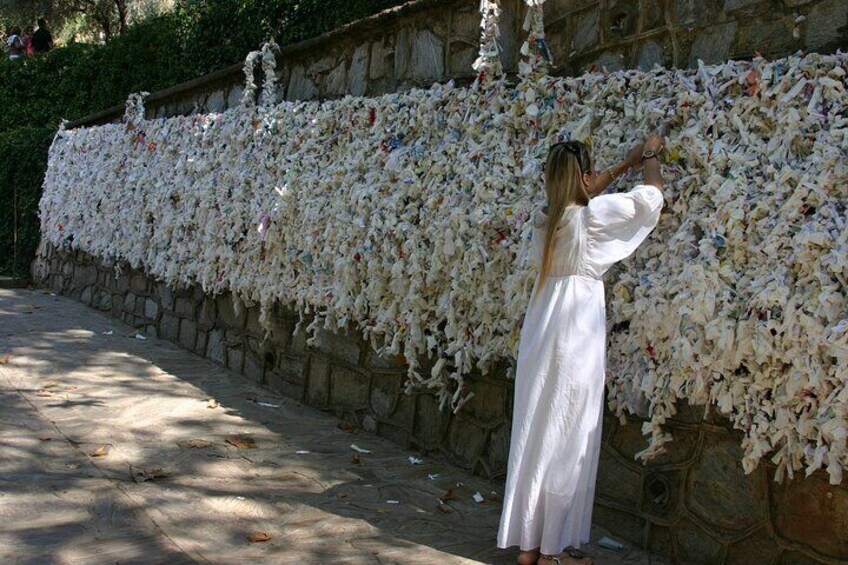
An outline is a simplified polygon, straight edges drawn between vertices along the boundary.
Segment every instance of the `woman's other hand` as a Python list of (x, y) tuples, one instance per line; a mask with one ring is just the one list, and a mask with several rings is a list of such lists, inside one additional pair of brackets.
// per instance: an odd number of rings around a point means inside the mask
[[(647, 137), (642, 145), (644, 151), (652, 151), (657, 153), (661, 150), (663, 146), (663, 142), (662, 138), (655, 134), (652, 134)], [(640, 157), (641, 159), (641, 152)]]

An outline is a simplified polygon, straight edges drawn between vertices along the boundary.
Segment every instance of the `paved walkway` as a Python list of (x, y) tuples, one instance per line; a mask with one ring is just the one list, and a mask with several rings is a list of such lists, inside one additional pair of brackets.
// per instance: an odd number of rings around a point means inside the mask
[[(408, 458), (417, 456), (365, 431), (339, 429), (339, 420), (267, 390), (165, 341), (136, 338), (133, 329), (70, 300), (46, 292), (0, 289), (0, 563), (76, 564), (103, 563), (408, 563), (413, 564), (514, 563), (516, 552), (495, 549), (502, 484), (494, 484), (428, 457), (414, 466)], [(662, 563), (629, 546), (621, 552), (608, 552), (592, 544), (588, 548), (600, 565)], [(486, 501), (475, 503), (473, 495), (479, 492)]]

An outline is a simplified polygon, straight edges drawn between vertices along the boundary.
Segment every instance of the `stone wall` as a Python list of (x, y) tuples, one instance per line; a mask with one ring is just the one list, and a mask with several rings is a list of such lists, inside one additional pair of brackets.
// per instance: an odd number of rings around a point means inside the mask
[[(120, 319), (148, 336), (162, 338), (313, 407), (324, 409), (410, 449), (416, 449), (429, 456), (440, 455), (455, 464), (497, 481), (503, 480), (508, 455), (513, 383), (505, 378), (506, 366), (489, 376), (473, 375), (467, 382), (475, 397), (456, 415), (439, 410), (434, 396), (426, 393), (405, 394), (402, 390), (406, 368), (401, 358), (380, 357), (353, 331), (344, 336), (322, 331), (313, 346), (307, 346), (305, 333), (296, 331), (294, 313), (278, 306), (273, 314), (273, 331), (266, 337), (258, 321), (258, 308), (232, 301), (232, 295), (207, 296), (200, 288), (172, 289), (125, 265), (106, 264), (84, 253), (48, 249), (33, 268), (36, 282)], [(636, 418), (623, 425), (606, 413), (595, 509), (595, 521), (621, 537), (682, 563), (731, 564), (765, 563), (788, 564), (845, 563), (848, 558), (848, 486), (831, 486), (824, 472), (778, 485), (770, 480), (774, 471), (765, 464), (747, 477), (741, 467), (740, 434), (730, 429), (727, 422), (699, 407), (684, 406), (668, 426), (675, 438), (664, 455), (647, 465), (636, 464), (633, 456), (646, 445)]]
[[(544, 5), (547, 37), (554, 61), (553, 74), (577, 74), (593, 69), (652, 68), (654, 64), (670, 67), (696, 66), (698, 58), (707, 63), (719, 63), (731, 58), (752, 58), (756, 52), (773, 59), (799, 50), (829, 52), (848, 46), (848, 2), (844, 0), (548, 0)], [(278, 58), (278, 99), (303, 100), (344, 96), (373, 96), (447, 80), (471, 81), (474, 74), (471, 68), (479, 47), (479, 0), (417, 0), (297, 44), (284, 46)], [(222, 111), (240, 103), (244, 78), (241, 64), (150, 95), (146, 104), (149, 118), (209, 111)], [(515, 73), (524, 32), (521, 28), (525, 11), (525, 0), (502, 0), (501, 36), (502, 60), (508, 73)], [(71, 123), (70, 127), (121, 120), (123, 105)]]

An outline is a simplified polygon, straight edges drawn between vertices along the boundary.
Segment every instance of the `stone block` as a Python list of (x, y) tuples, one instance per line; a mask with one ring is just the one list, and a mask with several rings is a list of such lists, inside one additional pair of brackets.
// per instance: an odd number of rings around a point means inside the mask
[(641, 502), (641, 509), (644, 514), (663, 520), (670, 520), (682, 513), (683, 485), (681, 471), (671, 470), (647, 474), (642, 483), (643, 492)]
[(426, 449), (435, 449), (442, 443), (450, 420), (450, 412), (446, 410), (440, 410), (438, 400), (433, 394), (416, 394), (416, 409), (413, 433), (413, 439), (417, 444)]
[(150, 298), (146, 298), (144, 304), (144, 316), (149, 319), (154, 320), (158, 317), (159, 313), (159, 306), (157, 302)]
[(706, 533), (689, 520), (684, 519), (679, 522), (674, 529), (675, 545), (678, 553), (677, 557), (680, 563), (722, 563), (722, 553), (723, 547), (721, 542)]
[(159, 324), (160, 329), (159, 333), (161, 338), (176, 343), (179, 336), (179, 325), (180, 319), (169, 313), (164, 313)]
[(207, 344), (208, 344), (208, 332), (204, 330), (198, 329), (197, 334), (197, 339), (193, 351), (198, 355), (202, 357), (205, 356)]
[[(670, 430), (674, 440), (664, 445), (665, 449), (664, 453), (647, 462), (648, 468), (655, 468), (670, 464), (674, 465), (684, 463), (694, 458), (697, 454), (700, 443), (700, 434), (698, 430), (693, 428), (674, 428)], [(650, 438), (643, 436), (641, 430), (642, 420), (631, 417), (625, 425), (616, 424), (608, 445), (613, 448), (627, 461), (634, 461), (636, 454), (647, 447)]]
[(135, 310), (136, 300), (136, 295), (132, 293), (127, 293), (123, 301), (123, 310), (126, 312), (132, 312)]
[(238, 329), (243, 329), (245, 322), (245, 309), (242, 303), (230, 293), (225, 293), (218, 296), (216, 300), (217, 316), (217, 321), (221, 324), (229, 328)]
[(358, 46), (354, 52), (352, 58), (349, 71), (347, 74), (347, 93), (356, 96), (361, 96), (365, 94), (366, 90), (369, 54), (369, 44), (365, 43)]
[(322, 87), (321, 92), (323, 96), (330, 97), (338, 97), (345, 93), (347, 84), (347, 73), (345, 60), (343, 60), (327, 74), (322, 82)]
[(478, 48), (463, 41), (455, 41), (450, 43), (448, 58), (448, 68), (451, 76), (458, 76), (469, 75), (474, 72), (472, 66), (478, 55)]
[(380, 436), (388, 439), (394, 443), (404, 448), (408, 448), (410, 444), (409, 432), (405, 429), (385, 422), (381, 422), (377, 424), (376, 434)]
[(368, 74), (369, 78), (373, 80), (382, 78), (386, 75), (387, 69), (391, 66), (387, 60), (392, 56), (392, 52), (385, 44), (384, 39), (371, 44), (371, 51), (369, 69)]
[(99, 310), (106, 311), (112, 309), (112, 295), (107, 292), (102, 292), (99, 296), (97, 301), (96, 306)]
[(673, 10), (674, 20), (679, 26), (690, 27), (700, 27), (712, 25), (716, 19), (716, 15), (719, 9), (718, 0), (675, 0), (673, 3)]
[(245, 355), (243, 373), (247, 378), (256, 383), (261, 384), (264, 382), (264, 369), (262, 360), (253, 352), (249, 352)]
[(469, 469), (481, 455), (488, 435), (485, 429), (461, 415), (450, 419), (446, 445), (447, 449), (456, 463), (465, 469)]
[(244, 335), (242, 331), (235, 329), (228, 329), (225, 333), (225, 343), (229, 346), (239, 346), (243, 343), (244, 339)]
[(607, 72), (613, 72), (621, 70), (625, 68), (625, 58), (623, 53), (619, 51), (609, 51), (601, 54), (592, 64), (599, 69), (604, 70)]
[(657, 42), (648, 40), (639, 49), (637, 60), (637, 68), (642, 71), (650, 71), (656, 66), (663, 66), (664, 60), (664, 54), (662, 46)]
[(360, 350), (358, 339), (349, 334), (341, 335), (328, 330), (320, 329), (317, 333), (316, 338), (312, 346), (315, 350), (348, 364), (354, 366), (359, 365)]
[(689, 470), (686, 503), (688, 509), (703, 521), (725, 531), (739, 532), (766, 520), (768, 494), (762, 466), (749, 475), (745, 475), (741, 463), (743, 454), (737, 438), (729, 433), (709, 432), (704, 438), (700, 455)]
[(748, 565), (752, 563), (776, 563), (780, 550), (775, 541), (769, 534), (767, 530), (764, 528), (756, 531), (749, 536), (739, 541), (729, 544), (724, 565)]
[(820, 470), (809, 477), (786, 481), (782, 484), (771, 484), (772, 496), (771, 515), (775, 531), (788, 540), (805, 546), (829, 557), (841, 559), (848, 555), (848, 485), (830, 485), (828, 479), (828, 475)]
[(484, 425), (493, 425), (510, 419), (510, 415), (506, 414), (505, 407), (506, 386), (513, 386), (505, 380), (501, 383), (485, 380), (466, 379), (466, 385), (469, 391), (474, 393), (474, 397), (469, 400), (462, 408), (461, 413), (466, 416), (474, 418)]
[(292, 101), (301, 100), (309, 100), (318, 97), (318, 90), (314, 82), (308, 77), (304, 68), (302, 65), (298, 65), (293, 68), (286, 92), (286, 100)]
[(244, 353), (242, 347), (231, 347), (227, 349), (227, 368), (234, 371), (241, 373), (243, 369)]
[(144, 274), (140, 273), (136, 273), (131, 276), (130, 282), (130, 288), (132, 292), (138, 294), (142, 294), (146, 293), (148, 284), (148, 279)]
[(309, 405), (319, 407), (327, 406), (329, 402), (330, 378), (330, 364), (328, 359), (316, 355), (310, 356), (308, 377), (306, 389), (306, 398)]
[(145, 335), (149, 338), (154, 339), (158, 338), (158, 332), (157, 328), (155, 324), (149, 324), (145, 326), (144, 331)]
[(204, 296), (199, 308), (197, 316), (197, 321), (199, 326), (205, 328), (210, 328), (215, 324), (216, 314), (216, 303), (215, 299), (209, 296)]
[(671, 562), (675, 562), (674, 547), (670, 528), (650, 523), (646, 550), (652, 553), (666, 558)]
[(121, 273), (123, 274), (113, 276), (114, 284), (114, 288), (117, 292), (122, 294), (128, 291), (130, 287), (130, 281), (129, 276), (125, 273)]
[(816, 51), (829, 52), (841, 47), (844, 53), (848, 40), (848, 3), (844, 0), (823, 0), (810, 9), (805, 25), (804, 44), (809, 51)]
[[(640, 546), (643, 544), (643, 540), (647, 524), (646, 520), (634, 515), (629, 512), (606, 506), (603, 502), (596, 498), (593, 509), (593, 523), (601, 526), (615, 533), (615, 537), (624, 539), (635, 545)], [(717, 563), (707, 561), (706, 563)]]
[(192, 320), (184, 319), (180, 321), (179, 330), (179, 343), (185, 348), (191, 350), (195, 348), (197, 336), (197, 332), (196, 323)]
[(336, 410), (358, 410), (367, 408), (368, 404), (369, 384), (369, 375), (338, 366), (333, 366), (330, 370), (330, 386), (329, 407)]
[(385, 370), (401, 372), (406, 372), (407, 368), (405, 357), (401, 354), (396, 355), (388, 354), (378, 355), (373, 349), (369, 348), (367, 356), (366, 365), (369, 369), (381, 371)]
[(191, 299), (187, 297), (181, 296), (176, 298), (174, 311), (179, 316), (194, 321), (194, 305)]
[(745, 8), (750, 8), (757, 5), (762, 4), (762, 0), (724, 0), (723, 11), (730, 12)]
[(598, 9), (594, 9), (587, 12), (582, 13), (576, 16), (573, 24), (574, 30), (571, 47), (578, 53), (585, 52), (598, 45), (599, 35), (600, 13)]
[(420, 29), (414, 38), (411, 46), (410, 71), (411, 78), (422, 84), (426, 84), (444, 79), (444, 49), (442, 40), (428, 29)]
[(225, 91), (219, 89), (208, 94), (205, 105), (208, 112), (218, 113), (226, 110), (226, 104)]
[(138, 316), (144, 316), (145, 304), (145, 297), (141, 296), (138, 296), (135, 303), (134, 314)]
[(248, 308), (246, 312), (246, 333), (255, 337), (262, 337), (265, 335), (265, 331), (259, 321), (260, 313), (260, 309), (257, 305), (253, 307)]
[(227, 94), (227, 108), (235, 108), (240, 106), (242, 97), (244, 90), (243, 86), (237, 83), (231, 86)]
[(93, 286), (86, 286), (82, 291), (80, 298), (81, 302), (86, 305), (92, 305), (93, 299)]
[(387, 419), (392, 413), (399, 394), (401, 394), (400, 387), (402, 378), (400, 375), (382, 374), (373, 374), (371, 380), (371, 387), (369, 396), (370, 400), (370, 411), (377, 417), (381, 419)]
[(596, 492), (600, 499), (608, 501), (614, 501), (617, 506), (626, 506), (634, 509), (638, 508), (639, 498), (642, 491), (642, 477), (640, 472), (623, 463), (614, 456), (606, 446), (602, 446), (599, 459)]
[(307, 375), (306, 358), (302, 357), (282, 356), (279, 361), (277, 370), (286, 382), (302, 387), (305, 385)]
[(224, 366), (226, 362), (225, 355), (224, 334), (223, 330), (215, 329), (208, 333), (206, 352), (206, 357), (220, 365)]
[(395, 80), (403, 80), (409, 75), (410, 67), (412, 34), (408, 27), (402, 27), (396, 34), (394, 42), (394, 63), (393, 67), (394, 73)]
[(718, 25), (703, 31), (696, 37), (691, 50), (688, 64), (692, 67), (697, 67), (697, 62), (700, 58), (705, 64), (710, 64), (721, 63), (727, 60), (732, 46), (734, 42), (738, 25), (736, 21), (732, 21), (727, 23)]
[(98, 272), (96, 265), (88, 264), (84, 266), (76, 268), (74, 272), (74, 277), (77, 285), (81, 287), (96, 285)]
[(509, 452), (511, 427), (508, 422), (491, 431), (487, 445), (483, 456), (490, 473), (490, 479), (497, 479), (505, 477), (507, 469), (507, 465)]

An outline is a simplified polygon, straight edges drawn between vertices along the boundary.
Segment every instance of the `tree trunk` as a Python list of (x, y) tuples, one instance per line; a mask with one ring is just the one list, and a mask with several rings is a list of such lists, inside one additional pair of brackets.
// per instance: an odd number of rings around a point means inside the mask
[(115, 0), (115, 4), (117, 9), (118, 17), (118, 32), (122, 34), (126, 31), (128, 15), (128, 9), (127, 0)]

